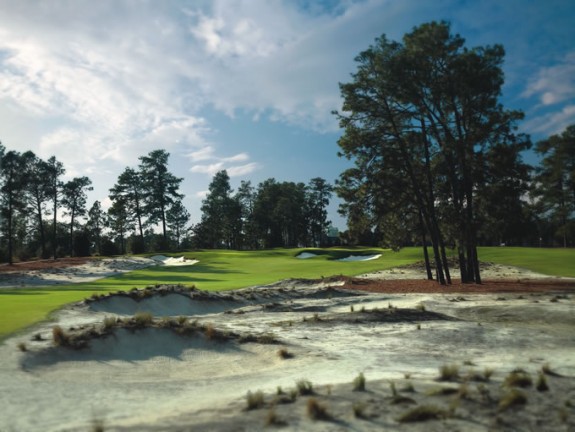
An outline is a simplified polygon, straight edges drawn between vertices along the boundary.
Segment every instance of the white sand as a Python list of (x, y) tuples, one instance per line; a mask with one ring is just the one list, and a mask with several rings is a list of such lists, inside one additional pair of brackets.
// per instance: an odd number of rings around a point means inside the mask
[(189, 260), (182, 256), (180, 257), (169, 257), (161, 255), (155, 255), (150, 258), (158, 264), (166, 266), (184, 266), (193, 265), (199, 262), (199, 260)]
[(381, 254), (377, 254), (375, 255), (371, 255), (359, 256), (351, 255), (347, 257), (337, 260), (340, 261), (344, 262), (363, 261), (368, 261), (377, 259), (381, 257)]
[(296, 258), (301, 259), (308, 259), (316, 257), (317, 255), (312, 253), (306, 252), (302, 252), (296, 256)]

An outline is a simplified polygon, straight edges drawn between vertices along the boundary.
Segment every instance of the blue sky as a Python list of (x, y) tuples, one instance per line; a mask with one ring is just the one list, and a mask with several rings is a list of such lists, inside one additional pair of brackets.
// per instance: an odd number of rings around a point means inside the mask
[[(347, 82), (355, 68), (354, 57), (383, 33), (396, 41), (420, 23), (444, 19), (473, 46), (500, 43), (506, 48), (504, 105), (527, 113), (520, 131), (531, 134), (534, 141), (559, 132), (575, 121), (575, 2), (568, 0), (325, 0), (214, 0), (210, 1), (46, 0), (0, 0), (0, 139), (9, 150), (32, 150), (45, 159), (54, 155), (66, 165), (68, 177), (87, 175), (95, 182), (89, 204), (97, 199), (107, 205), (107, 192), (126, 166), (136, 167), (140, 156), (160, 147), (171, 153), (171, 171), (184, 179), (181, 187), (194, 224), (199, 221), (201, 200), (215, 171), (227, 169), (235, 188), (241, 180), (251, 180), (254, 185), (272, 176), (280, 181), (307, 181), (319, 176), (333, 182), (350, 163), (337, 157), (339, 130), (331, 111), (342, 106), (337, 82)], [(333, 204), (329, 215), (337, 227), (345, 227)]]

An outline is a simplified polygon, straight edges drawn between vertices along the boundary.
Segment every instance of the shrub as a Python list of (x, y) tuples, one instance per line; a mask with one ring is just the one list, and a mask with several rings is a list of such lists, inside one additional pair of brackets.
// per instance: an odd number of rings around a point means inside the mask
[(360, 373), (353, 381), (353, 391), (365, 391), (365, 386), (366, 382), (365, 377), (363, 373)]
[(399, 417), (397, 421), (401, 423), (425, 421), (435, 419), (441, 419), (447, 417), (447, 412), (443, 410), (436, 406), (430, 405), (421, 405), (406, 412)]
[(299, 394), (303, 396), (308, 395), (312, 395), (313, 393), (313, 386), (311, 382), (307, 380), (300, 380), (296, 382), (296, 387)]
[(247, 408), (249, 410), (257, 409), (260, 408), (264, 406), (264, 397), (263, 392), (259, 391), (253, 393), (249, 390), (246, 396)]
[(326, 420), (330, 418), (329, 414), (328, 414), (326, 406), (321, 404), (314, 398), (310, 398), (307, 402), (307, 415), (313, 420)]

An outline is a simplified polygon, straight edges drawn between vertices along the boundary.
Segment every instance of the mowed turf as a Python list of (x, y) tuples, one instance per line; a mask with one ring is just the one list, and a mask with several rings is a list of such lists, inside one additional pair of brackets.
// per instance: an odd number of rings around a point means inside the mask
[[(21, 329), (48, 318), (50, 313), (69, 303), (81, 300), (95, 293), (132, 289), (157, 284), (175, 284), (194, 285), (200, 289), (212, 291), (234, 289), (266, 284), (289, 278), (318, 278), (341, 274), (350, 276), (373, 271), (387, 269), (423, 260), (422, 250), (418, 248), (405, 248), (398, 252), (375, 248), (333, 248), (329, 249), (279, 249), (260, 251), (236, 251), (214, 250), (187, 252), (175, 255), (200, 260), (196, 265), (177, 267), (152, 267), (103, 279), (89, 283), (36, 289), (0, 290), (0, 339)], [(481, 248), (479, 252), (480, 260), (519, 266), (546, 274), (575, 277), (575, 250), (556, 249), (502, 248)], [(378, 260), (341, 262), (336, 260), (351, 255), (368, 255), (383, 254)], [(297, 255), (304, 251), (318, 254), (313, 259), (297, 259)]]

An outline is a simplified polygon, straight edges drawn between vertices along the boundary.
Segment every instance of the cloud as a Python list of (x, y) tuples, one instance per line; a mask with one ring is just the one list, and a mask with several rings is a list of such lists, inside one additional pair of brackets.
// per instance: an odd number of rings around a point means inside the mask
[(533, 96), (538, 97), (542, 105), (546, 106), (560, 103), (575, 98), (575, 51), (567, 54), (560, 64), (552, 66), (541, 68), (537, 73), (530, 81), (522, 96), (526, 98)]
[[(216, 154), (216, 150), (211, 144), (196, 151), (184, 155), (189, 158), (194, 165), (190, 168), (190, 172), (200, 174), (207, 174), (211, 176), (220, 171), (225, 169), (230, 177), (234, 177), (248, 174), (260, 168), (259, 164), (255, 162), (251, 162), (241, 165), (236, 164), (250, 161), (250, 156), (244, 152), (227, 157), (221, 157)], [(202, 164), (196, 162), (207, 162), (211, 162)]]
[(536, 116), (532, 116), (532, 118), (524, 123), (524, 129), (529, 133), (545, 135), (546, 136), (558, 134), (564, 131), (569, 125), (573, 124), (575, 117), (575, 105), (572, 104), (564, 106), (561, 110), (550, 112)]

